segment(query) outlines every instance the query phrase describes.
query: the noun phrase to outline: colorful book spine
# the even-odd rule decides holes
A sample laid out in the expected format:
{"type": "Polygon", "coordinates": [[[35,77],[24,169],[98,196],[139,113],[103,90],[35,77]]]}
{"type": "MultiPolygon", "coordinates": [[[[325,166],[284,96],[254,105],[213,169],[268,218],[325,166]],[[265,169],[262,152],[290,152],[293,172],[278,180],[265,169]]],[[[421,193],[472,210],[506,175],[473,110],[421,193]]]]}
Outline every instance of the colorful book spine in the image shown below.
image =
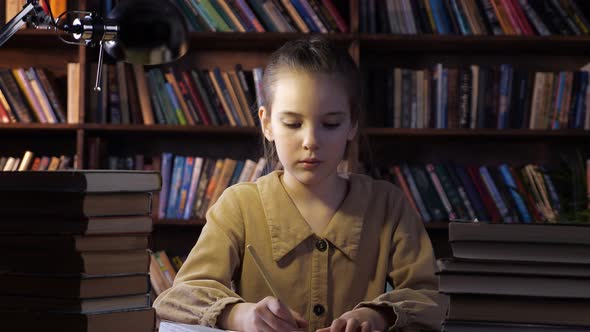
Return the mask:
{"type": "Polygon", "coordinates": [[[506,222],[511,222],[511,220],[507,205],[503,200],[488,170],[484,165],[479,168],[479,172],[483,181],[483,182],[491,196],[499,211],[505,223],[506,222]]]}
{"type": "Polygon", "coordinates": [[[173,162],[172,161],[173,156],[172,153],[163,153],[161,159],[161,167],[162,187],[159,196],[158,208],[158,212],[157,216],[160,220],[166,218],[166,210],[168,203],[168,198],[170,190],[170,186],[173,162]]]}
{"type": "Polygon", "coordinates": [[[187,205],[188,196],[191,184],[192,177],[193,171],[195,164],[195,158],[190,156],[185,157],[184,169],[181,178],[181,182],[178,200],[176,216],[175,218],[179,219],[183,219],[185,209],[187,205]]]}
{"type": "Polygon", "coordinates": [[[505,182],[514,201],[523,222],[527,223],[531,223],[532,221],[531,215],[529,213],[523,198],[518,191],[518,188],[514,179],[513,179],[508,166],[506,164],[502,164],[499,169],[504,181],[505,182]]]}
{"type": "Polygon", "coordinates": [[[404,179],[404,175],[407,181],[407,185],[411,193],[414,198],[420,214],[424,223],[428,223],[432,221],[432,219],[427,209],[423,199],[421,196],[413,177],[407,165],[402,165],[400,173],[400,167],[396,167],[395,171],[397,176],[398,172],[401,179],[404,179]]]}
{"type": "Polygon", "coordinates": [[[184,170],[185,157],[177,155],[174,157],[174,161],[171,176],[169,196],[166,208],[166,218],[172,219],[177,217],[178,206],[180,201],[179,198],[182,181],[183,170],[184,170]]]}
{"type": "Polygon", "coordinates": [[[434,186],[443,205],[447,213],[450,221],[457,218],[457,214],[453,210],[452,206],[444,190],[441,182],[438,176],[435,171],[434,164],[427,164],[425,167],[430,177],[431,181],[434,186]]]}

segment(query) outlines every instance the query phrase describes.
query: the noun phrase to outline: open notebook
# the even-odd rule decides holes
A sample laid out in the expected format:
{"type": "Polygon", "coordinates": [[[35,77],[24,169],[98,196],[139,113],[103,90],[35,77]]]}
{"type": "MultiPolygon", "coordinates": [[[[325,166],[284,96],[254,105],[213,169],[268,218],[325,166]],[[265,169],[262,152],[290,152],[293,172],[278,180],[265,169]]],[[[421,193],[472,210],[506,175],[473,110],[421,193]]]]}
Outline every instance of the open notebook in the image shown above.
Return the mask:
{"type": "Polygon", "coordinates": [[[162,321],[159,326],[159,331],[162,332],[208,332],[223,331],[227,331],[208,327],[199,325],[192,325],[172,322],[166,321],[162,321]]]}

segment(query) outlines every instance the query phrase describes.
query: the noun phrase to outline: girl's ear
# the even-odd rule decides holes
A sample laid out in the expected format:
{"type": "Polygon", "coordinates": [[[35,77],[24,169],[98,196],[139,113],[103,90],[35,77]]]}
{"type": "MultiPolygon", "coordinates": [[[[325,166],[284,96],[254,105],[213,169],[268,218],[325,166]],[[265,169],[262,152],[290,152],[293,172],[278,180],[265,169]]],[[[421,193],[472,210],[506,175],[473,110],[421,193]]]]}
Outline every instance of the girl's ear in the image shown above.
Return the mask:
{"type": "Polygon", "coordinates": [[[352,141],[355,136],[356,136],[358,129],[358,121],[357,121],[353,124],[351,124],[351,128],[349,130],[348,135],[347,137],[348,141],[352,141]]]}
{"type": "Polygon", "coordinates": [[[272,128],[270,118],[270,114],[266,108],[267,107],[261,106],[258,111],[258,115],[261,126],[262,132],[268,141],[272,142],[274,139],[272,133],[272,128]]]}

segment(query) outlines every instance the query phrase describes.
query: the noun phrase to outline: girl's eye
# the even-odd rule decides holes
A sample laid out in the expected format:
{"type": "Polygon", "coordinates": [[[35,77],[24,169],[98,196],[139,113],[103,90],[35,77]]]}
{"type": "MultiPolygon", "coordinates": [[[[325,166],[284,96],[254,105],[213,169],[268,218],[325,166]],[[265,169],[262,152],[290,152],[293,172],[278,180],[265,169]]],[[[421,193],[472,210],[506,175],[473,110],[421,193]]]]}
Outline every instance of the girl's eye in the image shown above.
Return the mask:
{"type": "Polygon", "coordinates": [[[340,126],[340,123],[324,123],[324,126],[327,128],[336,128],[340,126]]]}
{"type": "Polygon", "coordinates": [[[284,123],[285,126],[289,128],[295,129],[301,127],[301,124],[299,123],[284,123]]]}

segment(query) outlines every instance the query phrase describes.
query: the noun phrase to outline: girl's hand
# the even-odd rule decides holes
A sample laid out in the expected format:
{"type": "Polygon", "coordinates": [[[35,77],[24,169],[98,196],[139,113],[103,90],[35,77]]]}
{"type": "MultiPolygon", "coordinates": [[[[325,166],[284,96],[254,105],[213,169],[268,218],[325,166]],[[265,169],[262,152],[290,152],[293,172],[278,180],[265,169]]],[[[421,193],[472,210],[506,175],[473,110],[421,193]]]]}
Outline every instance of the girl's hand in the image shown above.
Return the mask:
{"type": "Polygon", "coordinates": [[[257,303],[240,303],[233,306],[227,316],[221,319],[227,323],[222,327],[247,332],[252,331],[277,332],[306,330],[307,323],[298,313],[292,310],[287,305],[270,296],[265,298],[257,303]]]}
{"type": "Polygon", "coordinates": [[[317,332],[362,332],[385,331],[387,328],[389,319],[388,319],[380,312],[370,308],[365,307],[346,312],[338,318],[333,321],[330,327],[317,330],[317,332]]]}

